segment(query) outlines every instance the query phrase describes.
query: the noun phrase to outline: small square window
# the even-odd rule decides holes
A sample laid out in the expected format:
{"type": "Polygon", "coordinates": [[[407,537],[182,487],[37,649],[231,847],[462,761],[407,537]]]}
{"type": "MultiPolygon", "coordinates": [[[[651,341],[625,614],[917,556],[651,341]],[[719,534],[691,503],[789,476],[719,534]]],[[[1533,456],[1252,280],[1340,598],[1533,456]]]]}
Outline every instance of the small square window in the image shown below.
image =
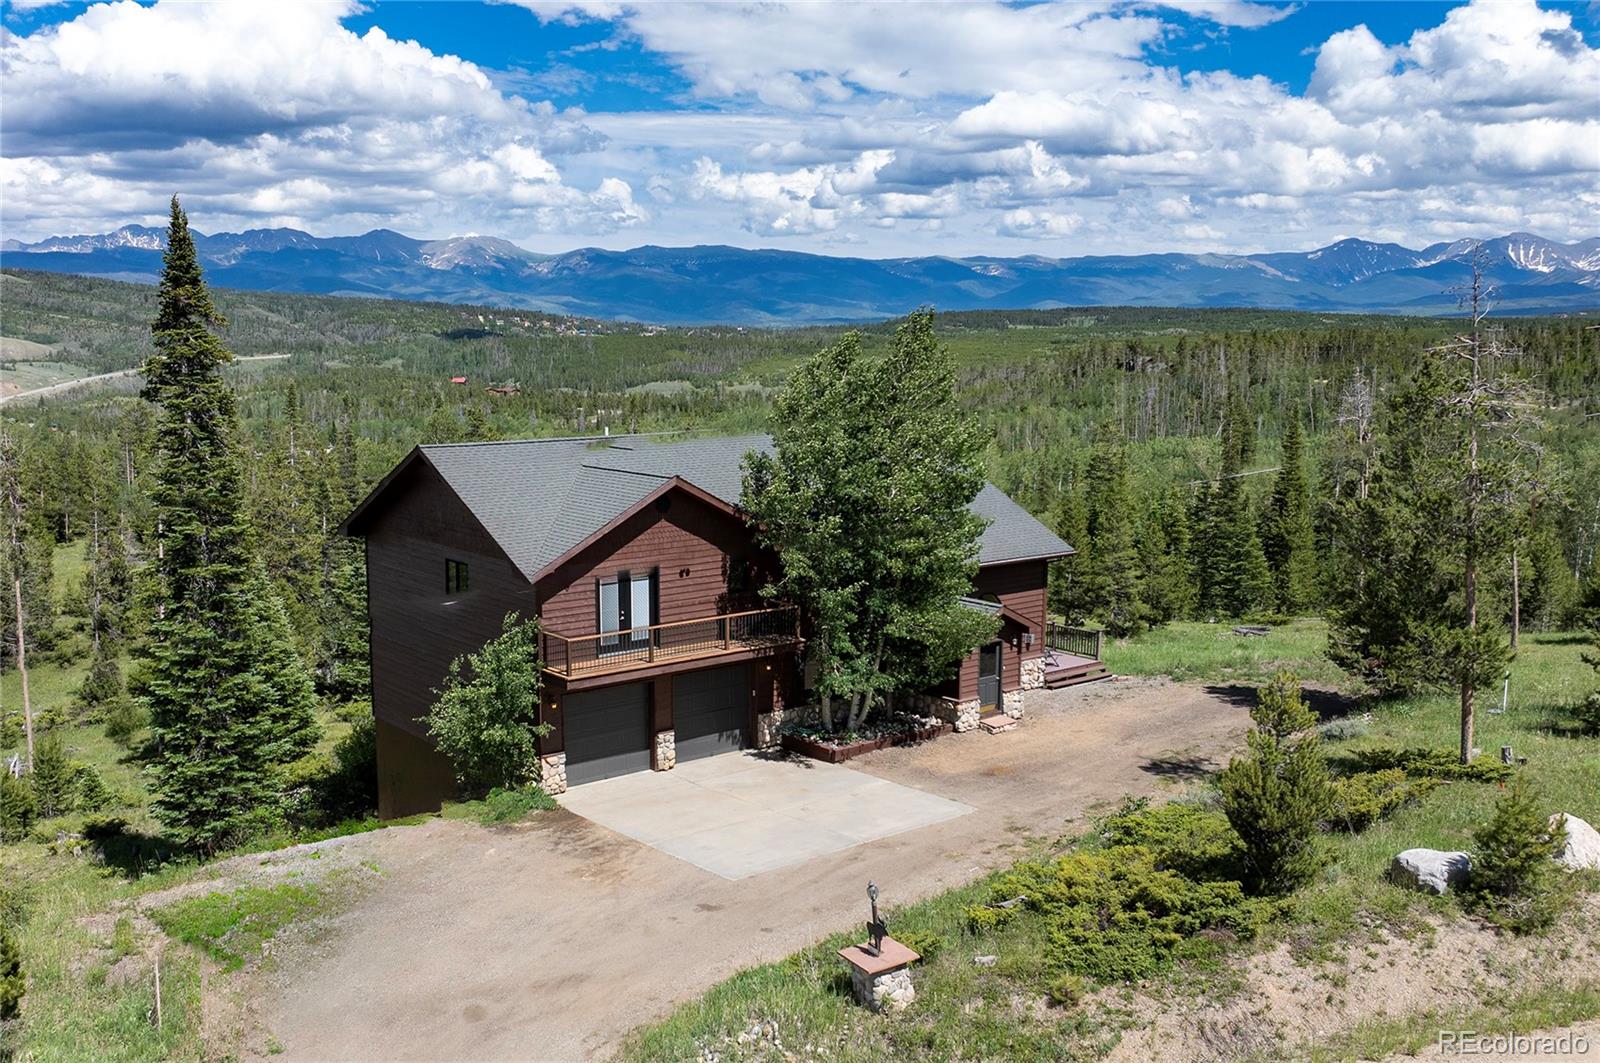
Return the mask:
{"type": "Polygon", "coordinates": [[[459,594],[468,591],[468,568],[467,563],[451,559],[446,559],[446,594],[459,594]]]}

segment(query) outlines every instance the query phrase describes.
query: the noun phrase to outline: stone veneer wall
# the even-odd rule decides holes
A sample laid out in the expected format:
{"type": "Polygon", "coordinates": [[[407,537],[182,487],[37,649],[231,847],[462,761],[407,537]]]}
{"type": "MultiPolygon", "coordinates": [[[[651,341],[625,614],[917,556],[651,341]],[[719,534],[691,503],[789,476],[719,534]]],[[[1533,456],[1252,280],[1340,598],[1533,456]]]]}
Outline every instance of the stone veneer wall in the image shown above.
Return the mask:
{"type": "Polygon", "coordinates": [[[1023,716],[1025,695],[1023,690],[1002,692],[1002,711],[1007,715],[1015,719],[1019,719],[1023,716]]]}
{"type": "Polygon", "coordinates": [[[651,769],[657,771],[664,771],[671,770],[676,764],[675,744],[675,730],[668,729],[659,732],[655,735],[652,753],[651,769]]]}
{"type": "Polygon", "coordinates": [[[876,975],[870,975],[858,968],[852,968],[852,987],[854,998],[874,1011],[901,1011],[914,1001],[916,996],[909,968],[904,966],[876,975]]]}
{"type": "Polygon", "coordinates": [[[1045,684],[1045,659],[1042,655],[1037,657],[1025,658],[1020,662],[1020,688],[1025,691],[1043,688],[1045,684]]]}
{"type": "Polygon", "coordinates": [[[779,745],[781,739],[780,732],[785,719],[785,710],[776,708],[772,712],[757,714],[755,744],[757,749],[769,749],[779,745]]]}
{"type": "MultiPolygon", "coordinates": [[[[902,692],[895,695],[895,710],[929,716],[952,724],[956,732],[972,731],[978,726],[980,707],[976,699],[958,702],[952,699],[931,694],[902,692]]],[[[821,727],[821,708],[813,704],[805,704],[758,717],[757,745],[762,746],[762,728],[768,715],[775,717],[771,733],[775,744],[778,739],[778,730],[785,721],[806,727],[821,727]]],[[[845,710],[841,704],[835,703],[835,724],[841,724],[845,710]]]]}
{"type": "Polygon", "coordinates": [[[974,730],[978,725],[980,710],[979,702],[975,699],[959,702],[949,698],[928,694],[900,695],[899,700],[901,706],[952,724],[956,733],[974,730]]]}
{"type": "Polygon", "coordinates": [[[548,793],[552,795],[564,793],[567,788],[566,755],[563,751],[542,756],[540,760],[541,766],[541,787],[548,793]]]}

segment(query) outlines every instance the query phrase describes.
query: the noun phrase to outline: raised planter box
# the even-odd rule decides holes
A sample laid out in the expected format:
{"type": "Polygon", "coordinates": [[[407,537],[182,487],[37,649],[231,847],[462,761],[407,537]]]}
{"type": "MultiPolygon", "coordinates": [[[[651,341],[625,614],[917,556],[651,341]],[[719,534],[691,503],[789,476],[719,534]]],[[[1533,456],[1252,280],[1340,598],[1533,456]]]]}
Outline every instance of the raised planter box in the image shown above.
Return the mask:
{"type": "Polygon", "coordinates": [[[839,763],[879,749],[929,740],[952,731],[954,726],[947,722],[939,722],[926,727],[870,738],[843,745],[835,745],[794,733],[785,733],[782,737],[782,745],[784,749],[829,763],[839,763]]]}

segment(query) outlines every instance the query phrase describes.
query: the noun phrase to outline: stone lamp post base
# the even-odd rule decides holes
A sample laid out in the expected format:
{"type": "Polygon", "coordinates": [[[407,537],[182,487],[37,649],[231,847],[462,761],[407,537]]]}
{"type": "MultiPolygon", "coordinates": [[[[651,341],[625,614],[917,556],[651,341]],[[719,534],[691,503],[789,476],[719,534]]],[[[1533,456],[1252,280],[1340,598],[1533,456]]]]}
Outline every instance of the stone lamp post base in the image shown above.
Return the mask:
{"type": "Polygon", "coordinates": [[[920,959],[919,954],[890,937],[884,936],[879,956],[868,954],[863,945],[851,946],[837,951],[851,968],[853,994],[857,1002],[875,1011],[901,1011],[916,998],[908,965],[920,959]]]}

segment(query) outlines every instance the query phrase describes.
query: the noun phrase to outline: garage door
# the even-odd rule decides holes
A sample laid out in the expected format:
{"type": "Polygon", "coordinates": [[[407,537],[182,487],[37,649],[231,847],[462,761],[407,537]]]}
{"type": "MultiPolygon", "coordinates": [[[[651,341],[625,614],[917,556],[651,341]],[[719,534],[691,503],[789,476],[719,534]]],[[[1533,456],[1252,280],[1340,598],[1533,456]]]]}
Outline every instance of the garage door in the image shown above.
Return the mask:
{"type": "Polygon", "coordinates": [[[566,695],[562,705],[569,785],[648,769],[650,765],[650,727],[647,684],[635,683],[566,695]]]}
{"type": "Polygon", "coordinates": [[[749,670],[746,664],[674,676],[672,687],[676,755],[679,762],[742,748],[750,704],[749,670]]]}

